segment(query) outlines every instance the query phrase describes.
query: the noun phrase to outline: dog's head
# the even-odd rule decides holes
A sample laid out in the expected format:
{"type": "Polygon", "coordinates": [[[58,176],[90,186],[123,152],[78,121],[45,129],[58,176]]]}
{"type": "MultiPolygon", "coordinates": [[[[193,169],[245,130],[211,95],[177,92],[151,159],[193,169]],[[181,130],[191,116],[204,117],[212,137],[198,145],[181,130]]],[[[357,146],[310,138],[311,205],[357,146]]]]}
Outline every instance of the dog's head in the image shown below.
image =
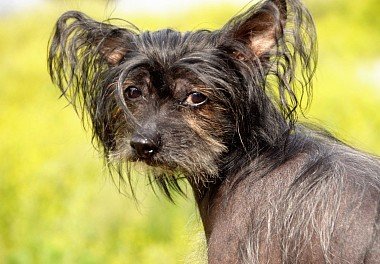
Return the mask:
{"type": "Polygon", "coordinates": [[[202,30],[183,33],[167,29],[153,32],[143,32],[131,27],[122,28],[106,23],[97,22],[76,11],[67,12],[59,18],[50,45],[48,62],[51,77],[74,106],[88,114],[94,133],[107,159],[122,164],[126,161],[141,161],[153,167],[153,177],[168,194],[168,186],[178,187],[176,180],[179,175],[184,175],[193,183],[205,183],[220,175],[223,170],[230,168],[244,155],[253,155],[263,149],[275,146],[284,133],[290,130],[295,117],[295,111],[299,104],[293,85],[297,62],[305,66],[297,69],[301,74],[301,90],[306,92],[313,70],[314,29],[310,16],[298,1],[269,0],[254,6],[244,13],[232,19],[222,29],[214,31],[202,30]]]}

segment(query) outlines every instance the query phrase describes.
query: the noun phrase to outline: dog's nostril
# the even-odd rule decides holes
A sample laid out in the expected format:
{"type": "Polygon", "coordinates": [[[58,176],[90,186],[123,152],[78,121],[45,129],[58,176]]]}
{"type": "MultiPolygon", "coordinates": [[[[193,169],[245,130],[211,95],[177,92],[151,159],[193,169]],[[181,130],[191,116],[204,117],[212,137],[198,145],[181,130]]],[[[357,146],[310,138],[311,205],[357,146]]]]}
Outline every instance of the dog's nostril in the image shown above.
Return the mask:
{"type": "Polygon", "coordinates": [[[157,152],[159,145],[160,141],[158,136],[145,137],[145,136],[139,134],[135,134],[131,139],[130,144],[131,146],[139,157],[144,158],[149,158],[157,152]]]}

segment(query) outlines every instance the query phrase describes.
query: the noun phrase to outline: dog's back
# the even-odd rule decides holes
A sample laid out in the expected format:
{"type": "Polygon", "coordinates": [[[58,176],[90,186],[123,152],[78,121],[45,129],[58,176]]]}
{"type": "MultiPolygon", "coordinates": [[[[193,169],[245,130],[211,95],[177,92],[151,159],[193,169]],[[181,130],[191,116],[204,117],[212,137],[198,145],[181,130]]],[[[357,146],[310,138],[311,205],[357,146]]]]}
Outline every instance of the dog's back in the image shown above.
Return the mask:
{"type": "Polygon", "coordinates": [[[208,237],[210,263],[380,263],[380,163],[378,159],[344,145],[328,135],[303,128],[292,136],[285,149],[271,151],[254,160],[243,165],[240,170],[228,178],[213,197],[212,207],[208,208],[211,221],[205,224],[208,237]],[[238,256],[233,252],[239,252],[238,256]]]}

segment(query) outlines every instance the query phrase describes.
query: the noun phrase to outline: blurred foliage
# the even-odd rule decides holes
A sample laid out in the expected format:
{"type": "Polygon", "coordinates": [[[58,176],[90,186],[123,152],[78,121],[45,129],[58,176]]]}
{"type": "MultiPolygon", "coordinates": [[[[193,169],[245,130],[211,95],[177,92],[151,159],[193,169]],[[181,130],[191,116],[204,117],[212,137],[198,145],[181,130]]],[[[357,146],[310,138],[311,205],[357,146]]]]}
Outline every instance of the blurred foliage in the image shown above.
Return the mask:
{"type": "MultiPolygon", "coordinates": [[[[59,100],[58,90],[51,85],[46,69],[46,47],[54,22],[63,11],[70,9],[79,9],[98,19],[113,17],[126,17],[113,9],[111,2],[53,2],[49,5],[32,11],[21,12],[0,18],[0,106],[0,153],[3,158],[0,167],[0,263],[194,263],[201,260],[203,236],[193,200],[179,198],[174,206],[161,197],[155,197],[141,176],[137,203],[119,193],[90,143],[90,132],[84,133],[78,118],[64,100],[59,100]]],[[[318,28],[320,54],[319,67],[309,121],[323,124],[344,139],[358,147],[371,152],[380,153],[380,117],[378,111],[380,99],[380,51],[376,43],[380,43],[379,19],[380,5],[378,0],[356,1],[347,2],[343,0],[325,1],[308,0],[318,28]]],[[[219,27],[240,9],[235,6],[206,6],[191,10],[187,13],[157,16],[136,14],[127,19],[144,29],[155,29],[169,26],[184,30],[219,27]]]]}

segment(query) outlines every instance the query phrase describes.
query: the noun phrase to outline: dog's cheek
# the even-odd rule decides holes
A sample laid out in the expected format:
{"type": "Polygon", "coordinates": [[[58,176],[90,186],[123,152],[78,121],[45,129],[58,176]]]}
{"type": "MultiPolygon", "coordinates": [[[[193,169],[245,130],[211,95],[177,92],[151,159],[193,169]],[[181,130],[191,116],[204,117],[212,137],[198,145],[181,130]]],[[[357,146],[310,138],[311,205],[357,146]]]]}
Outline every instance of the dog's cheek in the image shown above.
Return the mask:
{"type": "Polygon", "coordinates": [[[221,134],[222,133],[218,132],[219,128],[215,127],[213,123],[214,122],[206,122],[209,120],[203,120],[194,116],[189,116],[185,117],[185,122],[189,130],[190,131],[199,139],[197,140],[203,143],[214,152],[217,153],[222,152],[224,148],[224,146],[223,142],[220,137],[217,136],[221,134]]]}
{"type": "Polygon", "coordinates": [[[116,124],[115,129],[110,137],[114,142],[113,144],[114,146],[110,152],[108,156],[108,157],[111,161],[118,162],[122,161],[129,160],[132,154],[130,144],[130,139],[132,134],[126,122],[122,122],[119,118],[115,124],[116,124]]]}
{"type": "Polygon", "coordinates": [[[184,122],[188,128],[188,129],[198,140],[198,141],[203,144],[199,144],[199,151],[207,151],[211,156],[218,157],[227,150],[226,147],[226,135],[229,134],[229,130],[228,120],[226,120],[225,110],[221,108],[218,108],[212,105],[207,105],[207,106],[191,111],[189,111],[183,116],[184,122]]]}
{"type": "MultiPolygon", "coordinates": [[[[157,122],[157,127],[161,134],[161,146],[159,151],[154,157],[158,163],[180,171],[188,175],[208,175],[217,175],[219,157],[225,149],[223,142],[216,136],[210,132],[220,130],[210,128],[211,122],[206,120],[206,117],[198,116],[194,108],[181,111],[173,111],[159,115],[157,122]]],[[[213,124],[214,128],[217,125],[213,124]]]]}
{"type": "Polygon", "coordinates": [[[156,157],[158,158],[159,162],[170,166],[168,167],[176,168],[187,175],[197,175],[197,177],[203,175],[216,175],[218,167],[218,158],[219,154],[223,148],[222,145],[220,148],[211,146],[209,142],[206,141],[202,138],[183,122],[182,125],[165,131],[162,136],[162,144],[160,152],[158,152],[156,157]]]}
{"type": "MultiPolygon", "coordinates": [[[[108,157],[109,159],[115,162],[129,160],[132,154],[130,144],[130,139],[136,128],[134,124],[130,121],[126,115],[119,107],[115,107],[112,112],[109,119],[104,127],[107,131],[108,134],[107,138],[111,141],[110,144],[113,147],[109,150],[108,157]]],[[[136,108],[130,109],[134,117],[135,114],[142,115],[136,109],[136,108]]]]}
{"type": "Polygon", "coordinates": [[[211,103],[193,111],[188,112],[184,117],[185,120],[190,129],[194,131],[200,137],[212,147],[224,146],[227,143],[226,140],[233,130],[230,119],[231,115],[228,110],[215,103],[211,103]]]}

